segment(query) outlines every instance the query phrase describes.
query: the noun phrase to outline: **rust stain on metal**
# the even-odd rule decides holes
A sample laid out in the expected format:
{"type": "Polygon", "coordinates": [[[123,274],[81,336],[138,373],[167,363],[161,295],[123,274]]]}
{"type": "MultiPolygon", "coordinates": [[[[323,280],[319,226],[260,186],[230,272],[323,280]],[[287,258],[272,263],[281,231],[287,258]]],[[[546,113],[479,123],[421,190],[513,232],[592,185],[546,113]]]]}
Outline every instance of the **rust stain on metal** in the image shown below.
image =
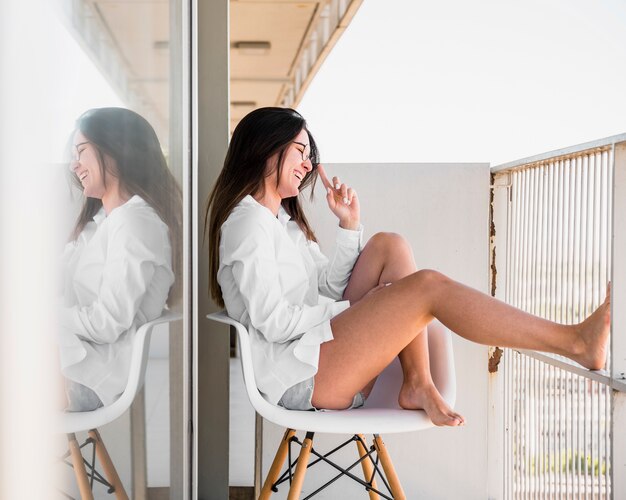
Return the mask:
{"type": "Polygon", "coordinates": [[[494,202],[495,180],[495,175],[491,174],[490,178],[491,184],[489,210],[490,232],[490,271],[491,277],[490,290],[491,296],[495,297],[496,291],[496,281],[497,277],[496,260],[496,254],[495,241],[496,231],[494,219],[494,202]]]}
{"type": "MultiPolygon", "coordinates": [[[[492,297],[495,297],[496,293],[497,270],[496,265],[496,247],[495,243],[496,231],[494,217],[494,204],[495,182],[495,175],[491,174],[490,204],[489,205],[489,220],[490,226],[489,230],[490,246],[490,292],[492,297]]],[[[489,373],[496,373],[504,351],[498,347],[490,347],[489,351],[488,370],[489,373]]]]}
{"type": "Polygon", "coordinates": [[[503,354],[503,350],[498,347],[490,348],[488,367],[488,373],[496,373],[503,354]]]}

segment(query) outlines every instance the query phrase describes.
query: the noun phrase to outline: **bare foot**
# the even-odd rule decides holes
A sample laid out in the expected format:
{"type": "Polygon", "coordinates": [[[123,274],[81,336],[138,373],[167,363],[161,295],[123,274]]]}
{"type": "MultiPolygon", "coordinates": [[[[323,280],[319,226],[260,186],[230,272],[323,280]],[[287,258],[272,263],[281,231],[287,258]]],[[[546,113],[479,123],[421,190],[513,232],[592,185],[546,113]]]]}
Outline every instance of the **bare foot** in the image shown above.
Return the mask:
{"type": "Polygon", "coordinates": [[[398,401],[401,407],[405,409],[421,409],[425,411],[435,426],[457,426],[464,425],[464,418],[450,408],[437,390],[433,384],[420,386],[415,386],[408,383],[404,383],[400,391],[398,401]]]}
{"type": "Polygon", "coordinates": [[[607,284],[607,294],[605,300],[589,317],[579,324],[579,334],[581,341],[581,348],[573,359],[586,368],[593,370],[598,370],[603,368],[606,362],[608,338],[610,330],[610,310],[611,284],[607,284]]]}

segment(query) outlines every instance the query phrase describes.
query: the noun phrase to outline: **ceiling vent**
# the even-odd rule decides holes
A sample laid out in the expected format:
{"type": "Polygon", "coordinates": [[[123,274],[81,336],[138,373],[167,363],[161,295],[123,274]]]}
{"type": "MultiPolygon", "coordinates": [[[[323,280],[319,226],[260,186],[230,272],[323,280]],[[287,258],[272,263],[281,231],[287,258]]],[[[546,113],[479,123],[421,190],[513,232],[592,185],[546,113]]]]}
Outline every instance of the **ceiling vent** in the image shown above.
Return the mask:
{"type": "Polygon", "coordinates": [[[238,50],[241,55],[267,55],[271,48],[271,43],[268,41],[238,41],[232,43],[231,47],[238,50]]]}

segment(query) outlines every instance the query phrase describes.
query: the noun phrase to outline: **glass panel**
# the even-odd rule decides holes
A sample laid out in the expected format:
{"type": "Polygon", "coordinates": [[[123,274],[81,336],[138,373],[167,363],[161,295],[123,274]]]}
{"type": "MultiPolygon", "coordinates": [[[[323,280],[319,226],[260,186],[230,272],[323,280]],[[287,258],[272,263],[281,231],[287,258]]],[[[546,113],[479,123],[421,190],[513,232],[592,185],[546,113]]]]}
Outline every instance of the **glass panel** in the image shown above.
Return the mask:
{"type": "MultiPolygon", "coordinates": [[[[182,38],[185,9],[181,0],[162,1],[67,0],[60,2],[58,38],[64,49],[58,65],[67,83],[62,92],[54,140],[58,147],[56,163],[60,175],[67,176],[68,156],[74,185],[66,201],[65,234],[80,234],[91,239],[90,231],[102,231],[104,223],[97,220],[93,229],[92,212],[86,213],[86,225],[75,225],[86,195],[100,199],[99,188],[108,190],[101,203],[109,226],[124,215],[134,202],[137,212],[116,234],[117,239],[102,243],[92,268],[79,265],[73,278],[92,291],[93,299],[105,309],[95,342],[104,342],[86,355],[94,362],[79,368],[66,367],[62,358],[66,378],[90,388],[105,405],[112,404],[118,387],[126,383],[130,362],[131,341],[140,325],[159,316],[165,299],[171,311],[180,313],[186,307],[182,292],[189,277],[183,275],[183,229],[187,221],[187,193],[181,192],[187,170],[186,145],[181,126],[187,114],[182,91],[188,80],[183,67],[182,38]],[[122,325],[110,308],[122,308],[133,323],[122,325]],[[116,276],[99,276],[103,265],[119,271],[116,276]],[[97,175],[102,172],[104,164],[104,186],[96,185],[97,175]],[[85,111],[106,107],[119,107],[133,111],[105,110],[85,111]],[[117,170],[107,171],[108,159],[113,158],[117,170]],[[93,374],[97,363],[103,364],[100,375],[93,374]],[[113,255],[119,260],[116,268],[109,259],[113,255]],[[80,115],[79,134],[73,132],[80,115]],[[116,384],[108,380],[116,377],[122,380],[116,384]],[[119,194],[119,203],[115,203],[114,193],[119,194]],[[112,187],[119,180],[119,192],[112,187]],[[96,161],[92,170],[90,158],[96,161]],[[109,282],[112,288],[101,288],[109,282]]],[[[143,389],[138,392],[131,409],[99,430],[129,498],[184,498],[187,468],[184,423],[187,414],[186,339],[181,320],[157,325],[152,331],[143,389]]],[[[70,494],[77,497],[76,483],[70,470],[66,484],[70,494]]],[[[95,498],[106,497],[106,488],[95,483],[95,498]]],[[[65,293],[79,302],[86,300],[70,287],[65,293]]],[[[80,235],[74,247],[87,253],[80,245],[80,235]]]]}

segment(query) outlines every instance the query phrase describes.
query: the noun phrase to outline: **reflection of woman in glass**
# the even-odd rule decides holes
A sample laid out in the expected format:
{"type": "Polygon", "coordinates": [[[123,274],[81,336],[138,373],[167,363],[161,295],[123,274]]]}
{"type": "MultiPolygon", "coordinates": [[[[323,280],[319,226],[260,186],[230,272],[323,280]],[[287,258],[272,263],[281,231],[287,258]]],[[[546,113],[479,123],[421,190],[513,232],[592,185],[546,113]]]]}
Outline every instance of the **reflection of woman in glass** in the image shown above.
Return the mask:
{"type": "Polygon", "coordinates": [[[362,405],[382,370],[398,355],[405,377],[397,399],[404,409],[424,409],[436,425],[461,425],[464,418],[449,408],[433,384],[428,363],[427,325],[435,318],[466,339],[483,344],[548,351],[568,356],[589,369],[604,366],[609,325],[609,299],[581,325],[560,325],[523,312],[431,270],[417,270],[409,244],[399,235],[387,233],[375,234],[362,249],[358,194],[335,177],[330,182],[319,162],[316,146],[303,118],[291,109],[261,108],[244,117],[234,131],[224,166],[209,200],[208,234],[210,243],[210,283],[213,300],[227,309],[229,315],[249,327],[257,387],[271,403],[302,410],[317,408],[340,409],[362,405]],[[336,252],[330,260],[322,255],[302,210],[298,194],[319,175],[327,191],[327,204],[338,220],[336,252]],[[335,300],[330,303],[319,299],[321,293],[335,300]]]}
{"type": "Polygon", "coordinates": [[[78,119],[72,141],[71,173],[84,194],[84,202],[73,232],[64,252],[63,301],[60,316],[60,356],[68,403],[66,409],[70,411],[87,411],[113,402],[122,392],[127,382],[133,334],[140,325],[161,315],[167,301],[171,305],[180,297],[179,269],[181,258],[182,205],[180,188],[168,168],[157,137],[149,123],[138,114],[123,108],[90,109],[78,119]]]}

